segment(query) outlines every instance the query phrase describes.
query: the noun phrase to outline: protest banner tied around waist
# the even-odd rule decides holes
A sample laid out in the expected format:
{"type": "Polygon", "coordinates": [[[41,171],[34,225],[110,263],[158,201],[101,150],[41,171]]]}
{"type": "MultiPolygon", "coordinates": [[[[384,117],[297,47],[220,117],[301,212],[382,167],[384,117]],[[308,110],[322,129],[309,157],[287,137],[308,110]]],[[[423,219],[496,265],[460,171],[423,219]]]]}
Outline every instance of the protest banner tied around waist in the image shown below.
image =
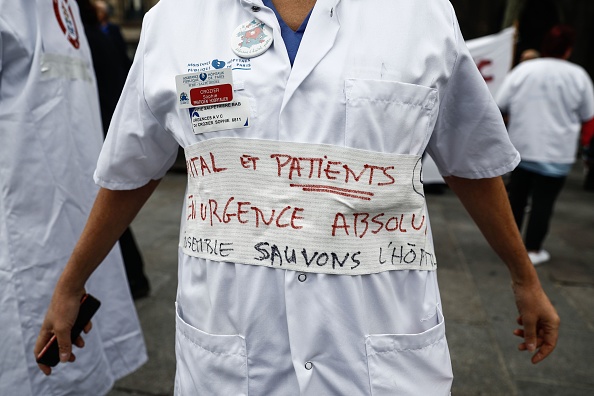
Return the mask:
{"type": "Polygon", "coordinates": [[[185,223],[180,243],[185,254],[212,260],[265,266],[307,272],[355,275],[402,269],[434,270],[437,264],[428,237],[428,223],[422,186],[420,156],[379,153],[337,146],[236,138],[218,138],[204,141],[185,148],[188,182],[185,223]]]}

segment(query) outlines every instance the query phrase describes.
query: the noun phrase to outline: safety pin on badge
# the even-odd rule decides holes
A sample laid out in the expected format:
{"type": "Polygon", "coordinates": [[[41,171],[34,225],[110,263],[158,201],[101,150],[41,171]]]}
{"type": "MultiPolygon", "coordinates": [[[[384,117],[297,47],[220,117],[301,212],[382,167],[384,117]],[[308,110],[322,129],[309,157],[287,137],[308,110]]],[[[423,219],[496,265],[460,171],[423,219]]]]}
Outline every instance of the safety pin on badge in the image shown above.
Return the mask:
{"type": "Polygon", "coordinates": [[[273,41],[273,37],[271,29],[261,21],[255,18],[250,21],[242,24],[235,29],[231,38],[231,48],[235,54],[243,58],[252,58],[261,55],[269,49],[273,41]]]}

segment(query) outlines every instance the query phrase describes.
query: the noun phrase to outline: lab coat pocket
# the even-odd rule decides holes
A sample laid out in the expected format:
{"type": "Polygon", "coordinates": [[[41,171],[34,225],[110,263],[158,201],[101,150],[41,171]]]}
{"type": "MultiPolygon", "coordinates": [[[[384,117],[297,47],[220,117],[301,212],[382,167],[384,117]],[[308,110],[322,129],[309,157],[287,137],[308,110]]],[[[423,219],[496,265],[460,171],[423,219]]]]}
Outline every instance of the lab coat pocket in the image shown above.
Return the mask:
{"type": "Polygon", "coordinates": [[[175,396],[198,395],[232,395],[236,396],[248,394],[247,360],[245,339],[239,335],[216,335],[207,333],[191,326],[183,320],[179,309],[176,304],[176,350],[177,362],[175,386],[175,396]]]}
{"type": "Polygon", "coordinates": [[[391,395],[408,396],[428,395],[432,396],[443,395],[449,395],[453,377],[445,334],[444,319],[439,309],[434,319],[438,323],[433,327],[421,333],[415,334],[393,334],[371,335],[367,336],[365,342],[370,380],[371,394],[375,396],[391,395]]]}
{"type": "Polygon", "coordinates": [[[377,80],[345,79],[346,111],[345,142],[346,146],[376,151],[403,154],[419,154],[424,148],[436,121],[438,105],[438,93],[436,89],[423,86],[393,81],[377,80]]]}

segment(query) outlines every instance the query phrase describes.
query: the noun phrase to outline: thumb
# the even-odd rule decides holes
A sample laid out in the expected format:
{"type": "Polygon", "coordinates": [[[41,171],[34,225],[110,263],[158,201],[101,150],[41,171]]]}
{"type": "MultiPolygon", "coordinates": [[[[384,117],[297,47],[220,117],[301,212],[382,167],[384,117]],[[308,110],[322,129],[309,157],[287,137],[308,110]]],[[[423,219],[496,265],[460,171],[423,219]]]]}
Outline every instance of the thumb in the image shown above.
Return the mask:
{"type": "Polygon", "coordinates": [[[57,339],[58,345],[60,362],[64,363],[69,361],[72,349],[72,344],[70,334],[70,329],[63,328],[61,329],[55,329],[55,334],[57,339]]]}
{"type": "Polygon", "coordinates": [[[524,328],[524,340],[526,348],[529,352],[533,352],[536,350],[537,342],[537,338],[536,321],[534,317],[526,316],[522,318],[524,328]]]}

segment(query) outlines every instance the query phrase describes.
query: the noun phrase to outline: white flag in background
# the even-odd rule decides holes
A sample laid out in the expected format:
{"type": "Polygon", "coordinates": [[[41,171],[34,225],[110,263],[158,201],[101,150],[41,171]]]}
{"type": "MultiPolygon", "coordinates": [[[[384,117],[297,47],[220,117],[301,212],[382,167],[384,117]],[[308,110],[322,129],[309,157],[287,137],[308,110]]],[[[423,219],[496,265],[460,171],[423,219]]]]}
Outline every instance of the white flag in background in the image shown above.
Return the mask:
{"type": "Polygon", "coordinates": [[[492,95],[494,96],[512,65],[514,38],[515,27],[509,27],[496,34],[486,36],[471,40],[467,40],[466,44],[475,62],[486,82],[492,95]]]}

